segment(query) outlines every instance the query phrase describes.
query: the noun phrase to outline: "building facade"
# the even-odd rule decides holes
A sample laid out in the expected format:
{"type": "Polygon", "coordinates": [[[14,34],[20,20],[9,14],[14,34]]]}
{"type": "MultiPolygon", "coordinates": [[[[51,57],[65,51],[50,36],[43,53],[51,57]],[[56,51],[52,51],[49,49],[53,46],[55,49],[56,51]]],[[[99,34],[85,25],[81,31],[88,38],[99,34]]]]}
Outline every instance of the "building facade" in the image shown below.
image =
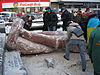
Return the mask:
{"type": "Polygon", "coordinates": [[[58,9],[58,8],[61,9],[63,7],[65,7],[70,10],[71,9],[76,10],[78,8],[82,8],[83,9],[87,8],[87,7],[91,9],[100,8],[100,0],[51,0],[51,7],[58,9]]]}
{"type": "Polygon", "coordinates": [[[12,11],[16,12],[17,9],[17,12],[26,12],[24,13],[31,12],[37,12],[44,11],[46,7],[51,6],[52,8],[56,8],[59,12],[61,8],[64,7],[65,7],[70,10],[71,9],[77,10],[75,9],[80,8],[84,9],[88,7],[92,9],[96,8],[100,8],[100,0],[1,0],[0,3],[0,11],[2,11],[2,9],[6,9],[8,11],[12,11]]]}

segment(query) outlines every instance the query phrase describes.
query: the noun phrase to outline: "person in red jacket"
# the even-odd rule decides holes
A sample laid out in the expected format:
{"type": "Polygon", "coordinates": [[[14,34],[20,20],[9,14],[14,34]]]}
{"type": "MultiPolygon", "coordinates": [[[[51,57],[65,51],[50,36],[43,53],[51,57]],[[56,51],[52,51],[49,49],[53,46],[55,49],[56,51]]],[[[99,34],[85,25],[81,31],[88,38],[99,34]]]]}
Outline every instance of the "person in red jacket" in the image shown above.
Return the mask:
{"type": "Polygon", "coordinates": [[[79,8],[77,12],[77,14],[82,14],[81,8],[79,8]]]}
{"type": "Polygon", "coordinates": [[[87,7],[85,12],[86,16],[88,16],[92,14],[92,13],[89,8],[88,9],[87,7]]]}

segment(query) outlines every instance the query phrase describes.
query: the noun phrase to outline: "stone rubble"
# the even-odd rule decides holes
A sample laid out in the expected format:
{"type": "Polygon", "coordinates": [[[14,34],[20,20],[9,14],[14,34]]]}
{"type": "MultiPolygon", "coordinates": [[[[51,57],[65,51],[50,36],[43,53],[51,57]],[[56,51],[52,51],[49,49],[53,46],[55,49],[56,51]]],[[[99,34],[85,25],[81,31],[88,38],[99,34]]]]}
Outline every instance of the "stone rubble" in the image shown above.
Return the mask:
{"type": "Polygon", "coordinates": [[[50,58],[45,58],[44,60],[46,61],[48,69],[49,68],[51,67],[54,68],[55,60],[56,59],[50,58]]]}

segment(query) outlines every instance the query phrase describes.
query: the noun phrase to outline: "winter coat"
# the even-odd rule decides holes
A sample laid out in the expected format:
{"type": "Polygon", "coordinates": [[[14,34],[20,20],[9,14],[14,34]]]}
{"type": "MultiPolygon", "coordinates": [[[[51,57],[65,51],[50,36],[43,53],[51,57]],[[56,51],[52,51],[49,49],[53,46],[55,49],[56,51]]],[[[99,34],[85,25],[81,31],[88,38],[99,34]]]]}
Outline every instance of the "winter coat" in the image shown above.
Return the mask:
{"type": "Polygon", "coordinates": [[[72,21],[71,20],[71,13],[69,11],[65,10],[62,14],[61,16],[61,20],[64,22],[72,21]]]}
{"type": "Polygon", "coordinates": [[[100,74],[100,27],[98,27],[91,32],[88,46],[88,53],[90,57],[90,59],[92,59],[94,70],[97,74],[100,74]]]}
{"type": "Polygon", "coordinates": [[[43,20],[46,24],[46,26],[51,26],[49,25],[56,26],[58,21],[57,15],[53,12],[49,13],[45,13],[43,20]]]}
{"type": "Polygon", "coordinates": [[[81,14],[77,14],[74,18],[73,21],[77,23],[81,24],[82,20],[82,15],[81,14]]]}
{"type": "Polygon", "coordinates": [[[30,28],[32,24],[32,20],[26,20],[24,26],[24,27],[26,30],[30,30],[30,28]]]}
{"type": "Polygon", "coordinates": [[[78,23],[73,23],[69,24],[69,27],[67,29],[68,36],[70,40],[85,40],[83,35],[79,37],[78,37],[73,33],[72,33],[75,28],[77,27],[81,28],[78,23]]]}
{"type": "Polygon", "coordinates": [[[45,17],[46,19],[46,16],[47,12],[44,12],[43,17],[43,21],[44,25],[43,26],[43,31],[47,31],[48,30],[47,27],[47,23],[45,17]]]}

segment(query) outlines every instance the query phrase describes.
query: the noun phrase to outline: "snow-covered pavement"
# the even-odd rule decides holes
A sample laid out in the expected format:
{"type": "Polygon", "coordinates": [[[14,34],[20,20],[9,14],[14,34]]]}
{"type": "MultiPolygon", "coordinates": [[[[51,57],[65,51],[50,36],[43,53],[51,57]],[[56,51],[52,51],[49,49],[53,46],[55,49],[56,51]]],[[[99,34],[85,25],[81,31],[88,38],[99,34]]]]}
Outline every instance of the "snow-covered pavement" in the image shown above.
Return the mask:
{"type": "Polygon", "coordinates": [[[64,52],[60,51],[62,52],[57,52],[46,54],[32,55],[26,56],[22,56],[22,59],[25,66],[27,70],[29,75],[93,75],[93,69],[92,64],[91,64],[89,59],[88,56],[89,55],[86,55],[87,59],[87,67],[86,72],[82,72],[81,67],[81,61],[79,53],[71,53],[70,60],[68,61],[63,58],[64,52]],[[46,58],[53,58],[55,61],[54,68],[48,68],[46,63],[44,59],[46,58]]]}

